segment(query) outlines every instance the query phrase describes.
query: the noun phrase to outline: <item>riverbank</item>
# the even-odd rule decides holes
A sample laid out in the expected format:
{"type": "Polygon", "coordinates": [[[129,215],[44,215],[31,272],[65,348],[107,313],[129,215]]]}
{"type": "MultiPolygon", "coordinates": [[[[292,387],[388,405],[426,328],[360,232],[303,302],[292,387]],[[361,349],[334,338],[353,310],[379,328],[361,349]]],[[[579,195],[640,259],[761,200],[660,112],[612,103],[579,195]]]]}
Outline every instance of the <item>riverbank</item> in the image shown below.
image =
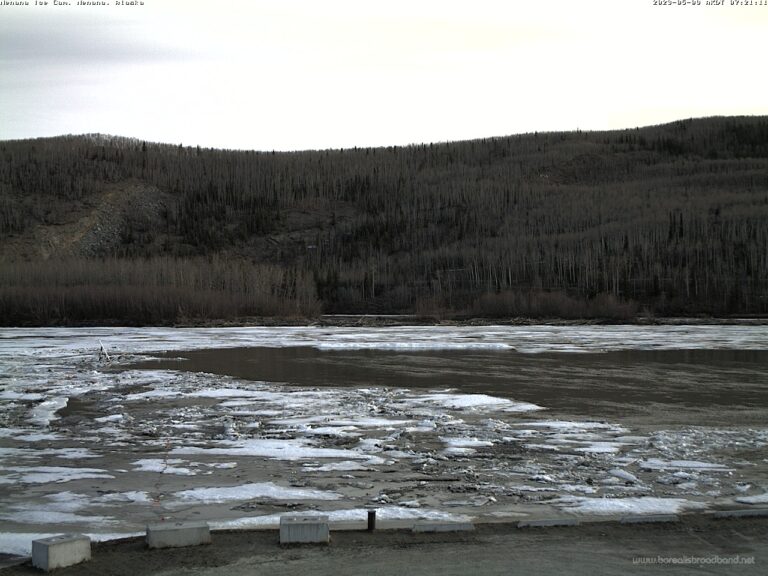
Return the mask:
{"type": "Polygon", "coordinates": [[[95,322],[30,323],[3,327],[42,328],[88,328],[129,326],[134,328],[149,327],[189,328],[270,327],[373,327],[431,326],[448,327],[477,326],[607,326],[627,325],[648,326],[754,325],[761,326],[768,325],[768,316],[750,316],[716,317],[709,316],[673,317],[640,316],[620,319],[610,318],[594,318],[568,319],[553,317],[538,318],[534,317],[480,317],[401,314],[330,314],[315,317],[295,316],[253,316],[228,319],[218,318],[195,318],[169,323],[155,323],[148,325],[111,319],[95,322]]]}
{"type": "MultiPolygon", "coordinates": [[[[212,576],[233,576],[267,573],[277,576],[331,575],[340,576],[364,573],[370,576],[413,574],[443,576],[450,575],[569,574],[573,575],[626,574],[632,571],[671,574],[763,574],[768,564],[767,518],[712,519],[706,515],[684,515],[679,523],[623,524],[616,522],[584,523],[578,526],[520,529],[513,523],[478,524],[473,532],[415,534],[409,530],[333,531],[329,546],[279,546],[277,530],[214,532],[211,546],[147,551],[142,537],[94,544],[91,562],[56,571],[63,576],[115,575],[212,576]]],[[[40,573],[28,564],[3,569],[3,576],[21,576],[40,573]]]]}

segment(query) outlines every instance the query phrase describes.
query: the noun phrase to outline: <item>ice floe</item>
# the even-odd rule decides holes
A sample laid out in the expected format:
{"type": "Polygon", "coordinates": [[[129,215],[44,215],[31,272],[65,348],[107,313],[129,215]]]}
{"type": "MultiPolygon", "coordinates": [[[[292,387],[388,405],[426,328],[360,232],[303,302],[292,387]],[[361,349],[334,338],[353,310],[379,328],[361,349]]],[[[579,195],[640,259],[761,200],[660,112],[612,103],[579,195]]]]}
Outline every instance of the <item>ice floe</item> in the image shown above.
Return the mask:
{"type": "Polygon", "coordinates": [[[626,429],[614,424],[610,424],[601,422],[581,421],[569,421],[547,420],[541,421],[526,421],[518,425],[529,427],[537,427],[546,428],[562,432],[577,432],[591,430],[607,430],[619,433],[626,432],[626,429]]]}
{"type": "Polygon", "coordinates": [[[733,349],[747,350],[768,349],[768,333],[763,326],[723,325],[717,326],[695,325],[669,326],[555,326],[541,325],[537,326],[471,326],[449,327],[420,326],[379,328],[352,327],[261,327],[197,328],[7,328],[0,330],[0,354],[10,357],[25,357],[60,359],[87,356],[96,358],[100,340],[111,355],[210,348],[213,341],[218,348],[245,347],[285,347],[312,346],[322,349],[512,349],[527,353],[566,351],[595,352],[636,349],[654,350],[733,349]]]}
{"type": "Polygon", "coordinates": [[[164,474],[189,475],[197,474],[189,468],[180,465],[187,461],[180,459],[168,458],[162,459],[158,458],[156,459],[141,459],[133,462],[133,466],[136,471],[147,472],[154,472],[164,474]]]}
{"type": "Polygon", "coordinates": [[[236,486],[198,488],[175,492],[173,495],[177,498],[184,501],[193,501],[203,503],[221,503],[225,502],[249,500],[256,498],[266,498],[278,500],[337,500],[342,496],[332,492],[304,488],[282,487],[272,483],[252,483],[236,486]]]}
{"type": "Polygon", "coordinates": [[[342,461],[340,462],[328,463],[320,466],[309,464],[305,464],[303,469],[307,471],[314,472],[352,471],[369,471],[371,467],[358,461],[342,461]]]}
{"type": "Polygon", "coordinates": [[[47,433],[43,432],[36,433],[20,434],[13,437],[15,440],[27,442],[33,442],[54,441],[62,439],[62,437],[60,434],[51,432],[47,433]]]}
{"type": "Polygon", "coordinates": [[[639,482],[638,478],[634,475],[624,470],[616,468],[608,470],[608,474],[621,480],[632,483],[637,483],[639,482]]]}
{"type": "Polygon", "coordinates": [[[124,414],[114,414],[106,416],[94,418],[94,422],[118,422],[124,419],[124,414]]]}
{"type": "Polygon", "coordinates": [[[735,470],[722,464],[695,461],[681,460],[666,461],[654,458],[649,458],[638,463],[640,468],[648,470],[703,470],[717,472],[731,472],[735,470]]]}
{"type": "Polygon", "coordinates": [[[153,502],[146,491],[127,491],[125,492],[117,492],[105,494],[94,499],[93,501],[102,504],[122,504],[126,503],[147,504],[153,502]]]}
{"type": "Polygon", "coordinates": [[[309,440],[298,438],[290,440],[272,439],[247,439],[236,441],[219,441],[212,444],[216,447],[200,446],[188,446],[175,448],[170,452],[175,455],[187,454],[208,455],[249,456],[270,458],[280,460],[294,460],[324,458],[357,459],[369,459],[367,455],[344,449],[318,448],[311,445],[309,440]]]}
{"type": "Polygon", "coordinates": [[[31,509],[27,508],[16,512],[7,512],[0,514],[0,519],[23,524],[70,524],[74,523],[86,525],[99,525],[113,524],[118,523],[114,518],[110,517],[90,515],[80,515],[75,513],[41,509],[31,509]]]}
{"type": "Polygon", "coordinates": [[[580,514],[609,515],[660,514],[673,514],[688,510],[705,510],[708,506],[704,503],[678,498],[642,497],[614,498],[596,498],[572,496],[565,496],[556,500],[556,504],[568,512],[580,514]]]}
{"type": "Polygon", "coordinates": [[[747,504],[768,504],[768,492],[759,495],[747,496],[742,496],[735,498],[736,502],[747,504]]]}
{"type": "Polygon", "coordinates": [[[542,407],[534,404],[496,397],[484,394],[465,394],[445,392],[439,392],[410,397],[406,401],[416,404],[427,404],[457,410],[490,409],[508,412],[529,412],[543,409],[542,407]]]}
{"type": "Polygon", "coordinates": [[[54,397],[41,402],[33,407],[29,412],[29,419],[32,423],[43,426],[48,426],[53,419],[57,418],[56,413],[67,405],[68,401],[68,397],[54,397]]]}
{"type": "Polygon", "coordinates": [[[458,437],[444,437],[442,435],[439,439],[450,447],[456,448],[467,447],[473,448],[480,447],[488,447],[493,446],[493,442],[486,440],[480,440],[476,438],[458,437]]]}
{"type": "Polygon", "coordinates": [[[92,468],[57,467],[45,466],[32,467],[14,466],[3,468],[4,472],[11,473],[10,478],[21,483],[36,483],[40,484],[49,483],[62,483],[82,479],[89,479],[93,478],[110,479],[115,477],[105,470],[92,468]]]}
{"type": "Polygon", "coordinates": [[[45,399],[45,395],[38,393],[28,393],[11,390],[0,391],[0,400],[23,401],[30,402],[41,401],[45,399]]]}
{"type": "Polygon", "coordinates": [[[592,442],[584,446],[575,447],[573,450],[577,452],[594,453],[611,453],[609,454],[617,453],[626,444],[619,442],[612,442],[604,441],[602,442],[592,442]]]}

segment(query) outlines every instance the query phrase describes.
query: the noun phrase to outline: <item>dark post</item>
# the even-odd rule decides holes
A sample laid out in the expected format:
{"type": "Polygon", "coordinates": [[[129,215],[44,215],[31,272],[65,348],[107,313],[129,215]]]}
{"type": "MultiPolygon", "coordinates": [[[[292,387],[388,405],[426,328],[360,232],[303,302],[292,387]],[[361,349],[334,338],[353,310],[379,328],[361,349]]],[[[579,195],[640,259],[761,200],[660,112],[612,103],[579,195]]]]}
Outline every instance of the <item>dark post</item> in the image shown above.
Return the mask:
{"type": "Polygon", "coordinates": [[[367,517],[368,524],[367,527],[367,531],[371,531],[375,530],[376,522],[376,510],[374,509],[370,509],[372,510],[368,510],[367,517]]]}

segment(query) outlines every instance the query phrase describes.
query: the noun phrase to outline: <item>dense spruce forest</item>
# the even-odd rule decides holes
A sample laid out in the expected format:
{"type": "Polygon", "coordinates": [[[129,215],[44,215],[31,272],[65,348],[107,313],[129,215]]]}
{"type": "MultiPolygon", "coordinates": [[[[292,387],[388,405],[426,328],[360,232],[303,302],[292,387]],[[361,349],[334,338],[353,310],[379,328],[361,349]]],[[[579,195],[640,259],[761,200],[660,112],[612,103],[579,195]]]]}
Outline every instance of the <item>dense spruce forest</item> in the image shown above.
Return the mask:
{"type": "Polygon", "coordinates": [[[687,120],[660,126],[605,132],[537,133],[480,140],[400,147],[292,152],[226,151],[94,135],[0,142],[0,321],[4,324],[109,323],[166,323],[261,316],[311,317],[321,313],[414,313],[446,316],[600,318],[630,319],[636,315],[747,315],[768,313],[768,117],[729,117],[687,120]]]}

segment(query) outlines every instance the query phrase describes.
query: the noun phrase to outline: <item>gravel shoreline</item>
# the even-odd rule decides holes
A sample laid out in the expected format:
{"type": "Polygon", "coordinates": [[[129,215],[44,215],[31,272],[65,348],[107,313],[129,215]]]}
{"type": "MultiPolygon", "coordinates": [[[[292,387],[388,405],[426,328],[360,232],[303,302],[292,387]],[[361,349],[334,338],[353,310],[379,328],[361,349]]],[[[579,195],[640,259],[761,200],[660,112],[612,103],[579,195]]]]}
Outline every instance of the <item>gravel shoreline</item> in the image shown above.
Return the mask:
{"type": "MultiPolygon", "coordinates": [[[[768,518],[714,519],[707,515],[684,515],[678,523],[626,525],[615,522],[592,522],[573,527],[518,529],[514,523],[479,524],[473,532],[417,534],[409,530],[333,531],[330,546],[279,546],[277,531],[232,531],[214,532],[212,545],[178,549],[146,550],[143,537],[93,544],[93,556],[90,562],[56,571],[63,576],[152,574],[210,576],[227,574],[234,576],[259,573],[303,575],[337,575],[365,573],[369,575],[412,574],[442,575],[451,574],[623,574],[643,568],[651,574],[659,570],[674,574],[729,573],[762,574],[768,561],[768,518]],[[649,561],[657,566],[638,566],[649,561]]],[[[28,563],[3,569],[3,576],[18,576],[40,573],[28,563]]]]}

